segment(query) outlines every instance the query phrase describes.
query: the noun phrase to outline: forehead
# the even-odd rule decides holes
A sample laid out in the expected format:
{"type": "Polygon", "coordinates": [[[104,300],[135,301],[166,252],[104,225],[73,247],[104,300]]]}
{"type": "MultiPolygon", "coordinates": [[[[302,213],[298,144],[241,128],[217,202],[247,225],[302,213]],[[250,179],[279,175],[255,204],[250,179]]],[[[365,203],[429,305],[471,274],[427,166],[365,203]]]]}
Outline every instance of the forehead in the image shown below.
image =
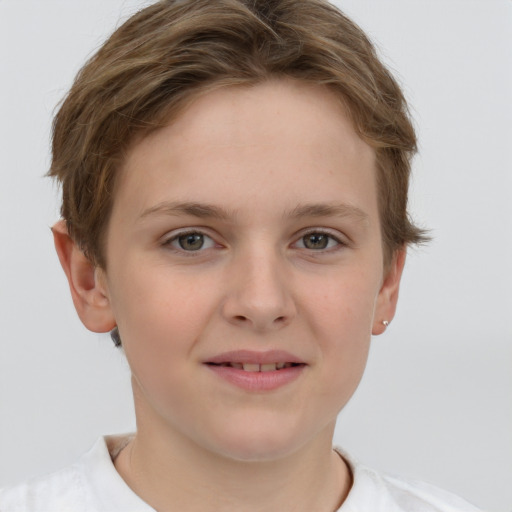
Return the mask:
{"type": "Polygon", "coordinates": [[[250,198],[253,205],[262,196],[267,201],[271,198],[282,203],[289,211],[302,202],[306,191],[312,202],[338,202],[354,188],[367,189],[376,196],[375,179],[375,157],[373,149],[358,137],[338,97],[326,87],[290,80],[275,80],[252,86],[224,87],[198,95],[186,108],[165,127],[136,143],[128,153],[119,177],[118,191],[137,208],[145,209],[167,199],[169,194],[177,195],[179,200],[210,201],[213,193],[217,193],[217,201],[228,201],[233,208],[243,207],[250,198]]]}

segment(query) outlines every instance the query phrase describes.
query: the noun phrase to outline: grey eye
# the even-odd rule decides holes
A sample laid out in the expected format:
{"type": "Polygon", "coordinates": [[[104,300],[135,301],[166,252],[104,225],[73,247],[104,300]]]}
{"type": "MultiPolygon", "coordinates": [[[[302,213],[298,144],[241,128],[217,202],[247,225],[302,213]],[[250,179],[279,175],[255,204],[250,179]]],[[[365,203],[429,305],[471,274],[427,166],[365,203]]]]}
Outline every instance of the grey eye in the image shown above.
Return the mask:
{"type": "Polygon", "coordinates": [[[343,245],[340,241],[333,236],[329,234],[321,232],[310,232],[300,238],[296,244],[299,248],[318,251],[335,248],[337,246],[343,245]]]}
{"type": "Polygon", "coordinates": [[[205,235],[198,233],[189,233],[178,236],[176,239],[181,249],[188,251],[195,251],[199,250],[204,247],[205,239],[205,235]]]}
{"type": "Polygon", "coordinates": [[[318,250],[325,249],[328,247],[331,236],[321,233],[311,233],[301,238],[305,248],[309,249],[318,250]]]}
{"type": "Polygon", "coordinates": [[[207,249],[213,248],[216,246],[216,242],[209,236],[199,231],[190,231],[188,232],[182,232],[177,234],[163,243],[163,245],[172,247],[174,250],[184,252],[198,252],[207,249]]]}

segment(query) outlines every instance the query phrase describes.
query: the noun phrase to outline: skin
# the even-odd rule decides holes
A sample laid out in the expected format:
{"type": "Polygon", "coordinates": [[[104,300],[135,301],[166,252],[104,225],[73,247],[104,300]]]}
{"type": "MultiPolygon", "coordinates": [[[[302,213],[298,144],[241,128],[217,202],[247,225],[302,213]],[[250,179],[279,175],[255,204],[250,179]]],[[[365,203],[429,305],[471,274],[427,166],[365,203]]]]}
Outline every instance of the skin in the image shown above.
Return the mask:
{"type": "Polygon", "coordinates": [[[351,484],[350,470],[331,447],[336,417],[355,391],[364,371],[372,333],[381,334],[385,328],[381,321],[393,319],[405,255],[400,250],[384,268],[373,150],[357,136],[335,95],[321,86],[281,80],[243,88],[222,88],[199,97],[172,123],[134,145],[127,156],[116,186],[114,206],[106,234],[106,269],[94,268],[68,236],[62,221],[54,227],[56,245],[80,319],[93,332],[107,332],[117,324],[131,370],[137,420],[137,435],[115,461],[116,468],[131,488],[157,510],[208,511],[256,510],[333,511],[344,501],[351,484]],[[257,351],[283,349],[306,363],[295,380],[272,391],[248,391],[223,380],[204,363],[219,354],[238,349],[257,351]],[[179,235],[193,232],[203,246],[194,252],[181,247],[179,235]]]}

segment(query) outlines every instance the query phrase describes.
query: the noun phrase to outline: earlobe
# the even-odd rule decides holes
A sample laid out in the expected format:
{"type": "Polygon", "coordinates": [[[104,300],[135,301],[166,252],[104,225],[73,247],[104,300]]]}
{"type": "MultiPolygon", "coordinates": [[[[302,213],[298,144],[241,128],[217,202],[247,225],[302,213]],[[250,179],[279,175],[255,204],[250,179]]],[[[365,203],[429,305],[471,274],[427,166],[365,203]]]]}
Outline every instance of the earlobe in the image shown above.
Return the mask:
{"type": "Polygon", "coordinates": [[[395,314],[398,299],[400,283],[406,258],[406,247],[396,251],[390,264],[378,295],[375,311],[372,332],[373,335],[378,335],[384,332],[393,318],[395,314]]]}
{"type": "Polygon", "coordinates": [[[74,305],[77,312],[83,324],[90,330],[94,332],[108,332],[116,325],[109,299],[103,270],[93,264],[70,237],[64,220],[60,220],[52,228],[55,247],[62,267],[67,277],[74,305]]]}

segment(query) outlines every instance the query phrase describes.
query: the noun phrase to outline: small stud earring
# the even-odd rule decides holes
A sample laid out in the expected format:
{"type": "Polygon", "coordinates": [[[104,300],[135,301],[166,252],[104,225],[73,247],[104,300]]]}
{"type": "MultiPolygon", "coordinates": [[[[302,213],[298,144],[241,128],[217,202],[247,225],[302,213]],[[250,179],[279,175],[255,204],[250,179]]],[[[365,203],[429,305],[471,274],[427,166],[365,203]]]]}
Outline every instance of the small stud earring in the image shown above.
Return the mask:
{"type": "Polygon", "coordinates": [[[389,321],[387,320],[383,320],[382,323],[386,328],[389,326],[389,321]]]}

